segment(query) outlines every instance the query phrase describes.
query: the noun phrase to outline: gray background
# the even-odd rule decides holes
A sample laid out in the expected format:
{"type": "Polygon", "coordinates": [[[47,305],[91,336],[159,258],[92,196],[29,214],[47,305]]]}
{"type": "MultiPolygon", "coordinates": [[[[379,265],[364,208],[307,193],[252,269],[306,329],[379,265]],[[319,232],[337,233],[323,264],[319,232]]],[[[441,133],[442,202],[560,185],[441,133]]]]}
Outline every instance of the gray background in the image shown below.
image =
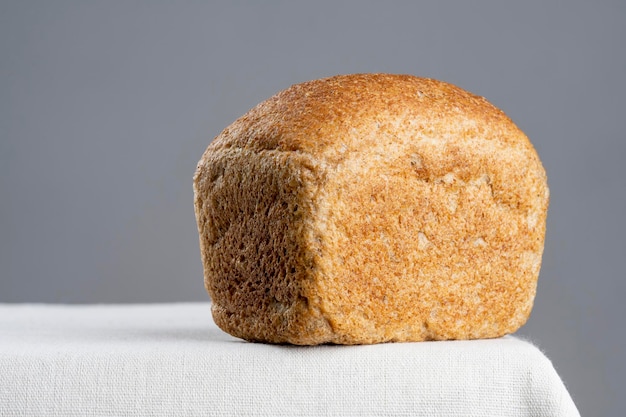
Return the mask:
{"type": "Polygon", "coordinates": [[[446,80],[485,97],[505,111],[531,138],[547,169],[552,194],[546,245],[535,309],[522,334],[537,343],[553,361],[583,415],[623,416],[624,336],[624,281],[626,191],[624,122],[626,117],[626,6],[622,1],[568,2],[440,2],[436,4],[356,2],[269,2],[251,7],[238,2],[216,4],[196,2],[141,2],[1,1],[0,6],[0,302],[92,303],[97,302],[164,302],[205,300],[193,209],[191,180],[195,165],[211,138],[253,105],[293,83],[340,73],[365,72],[409,73],[446,80]]]}

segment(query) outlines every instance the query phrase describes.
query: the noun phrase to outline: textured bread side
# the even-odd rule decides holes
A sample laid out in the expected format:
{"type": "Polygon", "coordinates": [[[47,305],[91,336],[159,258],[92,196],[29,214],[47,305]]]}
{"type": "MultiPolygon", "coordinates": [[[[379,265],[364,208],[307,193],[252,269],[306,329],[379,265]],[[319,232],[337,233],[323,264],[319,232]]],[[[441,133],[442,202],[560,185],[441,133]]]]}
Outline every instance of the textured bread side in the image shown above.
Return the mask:
{"type": "Polygon", "coordinates": [[[212,143],[201,160],[195,177],[196,207],[207,288],[213,300],[213,314],[218,325],[231,334],[250,340],[312,344],[329,342],[345,344],[496,337],[515,331],[526,321],[533,304],[543,248],[548,197],[545,172],[530,142],[506,115],[485,100],[446,83],[409,76],[378,74],[339,76],[296,85],[263,102],[223,131],[212,143]]]}
{"type": "Polygon", "coordinates": [[[515,331],[526,321],[532,307],[542,254],[547,190],[537,161],[529,158],[525,150],[490,142],[486,138],[470,139],[457,136],[449,140],[415,141],[413,136],[402,136],[396,131],[389,138],[395,145],[384,144],[385,133],[378,132],[378,144],[340,161],[330,172],[320,204],[318,228],[324,238],[323,255],[316,259],[319,269],[318,292],[323,294],[321,307],[343,343],[362,343],[438,339],[465,339],[495,337],[515,331]]]}
{"type": "Polygon", "coordinates": [[[315,217],[313,203],[318,181],[307,158],[276,150],[258,152],[237,148],[208,148],[199,165],[194,182],[196,215],[200,236],[201,253],[205,272],[205,285],[213,301],[212,307],[214,319],[217,325],[232,335],[249,340],[282,343],[316,344],[321,340],[329,340],[331,331],[326,320],[308,303],[307,296],[314,279],[314,267],[311,251],[308,244],[312,221],[315,217]]]}

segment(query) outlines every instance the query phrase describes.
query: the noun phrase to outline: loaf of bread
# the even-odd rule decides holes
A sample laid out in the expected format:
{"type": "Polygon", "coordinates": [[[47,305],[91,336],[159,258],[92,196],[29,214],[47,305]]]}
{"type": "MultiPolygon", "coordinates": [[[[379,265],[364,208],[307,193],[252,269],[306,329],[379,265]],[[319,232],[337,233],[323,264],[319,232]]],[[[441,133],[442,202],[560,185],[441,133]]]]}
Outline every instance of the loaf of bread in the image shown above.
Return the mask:
{"type": "Polygon", "coordinates": [[[533,304],[543,249],[549,195],[545,172],[534,148],[521,130],[502,112],[486,100],[445,82],[405,75],[361,74],[337,76],[295,85],[266,100],[235,121],[213,140],[200,160],[194,178],[195,206],[206,287],[212,300],[212,316],[219,327],[237,337],[252,341],[309,345],[326,343],[349,344],[498,337],[516,331],[527,320],[533,304]]]}

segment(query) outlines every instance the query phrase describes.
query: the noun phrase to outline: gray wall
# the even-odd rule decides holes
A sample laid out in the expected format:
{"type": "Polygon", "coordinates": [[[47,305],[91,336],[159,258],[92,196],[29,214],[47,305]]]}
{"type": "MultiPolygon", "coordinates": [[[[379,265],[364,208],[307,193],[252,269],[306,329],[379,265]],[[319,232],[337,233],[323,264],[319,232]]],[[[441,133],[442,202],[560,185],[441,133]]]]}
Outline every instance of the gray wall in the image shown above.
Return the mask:
{"type": "Polygon", "coordinates": [[[4,1],[0,2],[0,302],[153,302],[205,300],[193,210],[191,179],[195,165],[211,138],[250,107],[290,84],[340,73],[363,72],[408,73],[442,79],[484,96],[507,112],[534,142],[548,172],[552,195],[544,260],[533,317],[520,333],[536,342],[552,359],[584,415],[620,416],[626,408],[621,381],[626,373],[624,353],[624,281],[626,190],[624,120],[626,116],[626,3],[617,1],[523,2],[409,2],[383,6],[376,2],[267,2],[262,6],[245,6],[241,3],[167,2],[4,1]]]}

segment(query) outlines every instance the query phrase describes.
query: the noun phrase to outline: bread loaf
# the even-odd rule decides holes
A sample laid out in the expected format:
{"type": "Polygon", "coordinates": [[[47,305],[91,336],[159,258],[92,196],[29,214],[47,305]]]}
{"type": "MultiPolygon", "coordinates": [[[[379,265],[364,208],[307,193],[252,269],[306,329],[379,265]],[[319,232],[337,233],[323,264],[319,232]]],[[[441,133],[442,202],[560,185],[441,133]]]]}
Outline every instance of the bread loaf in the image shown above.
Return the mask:
{"type": "Polygon", "coordinates": [[[262,102],[232,124],[213,140],[200,160],[194,178],[195,206],[206,287],[212,300],[212,314],[217,325],[234,336],[252,341],[309,345],[325,343],[348,344],[455,339],[494,338],[513,332],[526,322],[533,304],[543,249],[549,195],[545,172],[536,152],[524,133],[502,112],[486,100],[445,82],[405,75],[359,74],[339,76],[297,84],[262,102]]]}

